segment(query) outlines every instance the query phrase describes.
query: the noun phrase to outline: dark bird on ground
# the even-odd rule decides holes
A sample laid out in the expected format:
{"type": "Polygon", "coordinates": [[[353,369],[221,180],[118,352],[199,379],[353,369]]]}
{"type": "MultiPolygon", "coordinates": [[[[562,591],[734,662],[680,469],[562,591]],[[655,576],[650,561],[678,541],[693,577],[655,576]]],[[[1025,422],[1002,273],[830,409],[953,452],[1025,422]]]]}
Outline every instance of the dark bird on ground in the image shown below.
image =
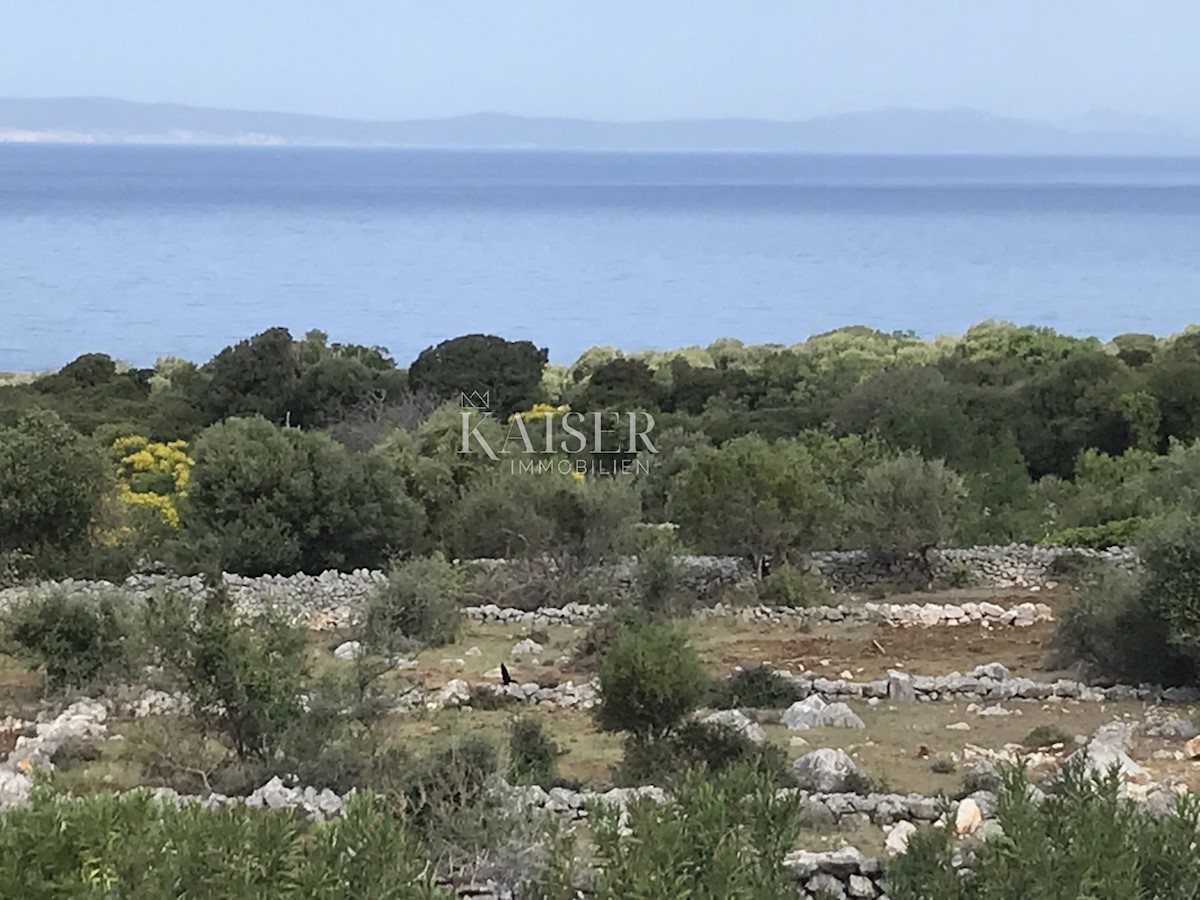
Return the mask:
{"type": "Polygon", "coordinates": [[[501,673],[502,684],[506,686],[514,682],[509,673],[506,666],[502,663],[500,667],[501,673]]]}

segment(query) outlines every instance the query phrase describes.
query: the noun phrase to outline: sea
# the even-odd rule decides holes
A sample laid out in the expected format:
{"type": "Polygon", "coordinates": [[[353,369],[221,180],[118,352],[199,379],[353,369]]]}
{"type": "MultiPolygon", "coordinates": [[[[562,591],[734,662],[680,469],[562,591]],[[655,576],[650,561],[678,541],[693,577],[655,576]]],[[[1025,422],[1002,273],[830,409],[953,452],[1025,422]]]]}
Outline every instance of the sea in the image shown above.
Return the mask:
{"type": "Polygon", "coordinates": [[[826,156],[738,153],[659,153],[89,146],[0,144],[0,372],[55,368],[85,352],[102,352],[142,367],[167,354],[203,361],[228,344],[273,326],[326,332],[333,341],[386,347],[401,366],[440,340],[468,333],[493,333],[548,348],[552,362],[569,363],[591,345],[610,345],[627,350],[705,345],[720,337],[789,344],[841,326],[859,325],[926,336],[957,334],[984,318],[1002,319],[1106,338],[1125,332],[1171,333],[1200,320],[1200,159],[826,156]]]}

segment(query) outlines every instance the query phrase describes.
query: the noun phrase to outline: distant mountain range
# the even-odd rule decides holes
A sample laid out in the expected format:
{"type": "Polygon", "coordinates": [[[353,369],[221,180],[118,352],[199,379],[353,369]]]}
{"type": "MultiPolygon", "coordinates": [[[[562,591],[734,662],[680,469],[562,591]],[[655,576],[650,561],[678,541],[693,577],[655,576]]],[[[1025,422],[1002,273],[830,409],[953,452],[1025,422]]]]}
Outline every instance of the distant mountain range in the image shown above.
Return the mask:
{"type": "Polygon", "coordinates": [[[1072,122],[1051,124],[1002,117],[971,110],[924,111],[897,109],[820,117],[798,121],[747,119],[672,120],[625,123],[487,114],[405,121],[367,121],[292,114],[211,109],[170,104],[147,104],[100,98],[0,99],[0,142],[53,142],[110,144],[183,144],[394,147],[472,149],[768,151],[784,152],[913,154],[1200,155],[1200,128],[1189,128],[1152,118],[1097,112],[1072,122]]]}

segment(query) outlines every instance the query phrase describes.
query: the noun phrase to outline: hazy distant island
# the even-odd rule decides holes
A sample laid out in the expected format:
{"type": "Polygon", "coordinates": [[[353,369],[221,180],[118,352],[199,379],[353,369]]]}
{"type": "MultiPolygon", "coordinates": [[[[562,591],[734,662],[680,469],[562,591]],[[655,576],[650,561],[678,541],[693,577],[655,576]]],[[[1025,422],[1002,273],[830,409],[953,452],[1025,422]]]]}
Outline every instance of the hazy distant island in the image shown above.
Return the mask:
{"type": "Polygon", "coordinates": [[[146,104],[104,98],[0,99],[0,142],[124,145],[245,145],[428,148],[497,150],[508,149],[635,151],[744,151],[826,153],[1076,155],[1200,155],[1200,129],[1155,118],[1098,112],[1068,122],[1046,123],[1003,117],[968,109],[934,111],[890,109],[789,121],[732,118],[723,119],[608,122],[566,118],[540,118],[486,113],[448,118],[399,121],[368,121],[293,114],[212,109],[172,104],[146,104]]]}

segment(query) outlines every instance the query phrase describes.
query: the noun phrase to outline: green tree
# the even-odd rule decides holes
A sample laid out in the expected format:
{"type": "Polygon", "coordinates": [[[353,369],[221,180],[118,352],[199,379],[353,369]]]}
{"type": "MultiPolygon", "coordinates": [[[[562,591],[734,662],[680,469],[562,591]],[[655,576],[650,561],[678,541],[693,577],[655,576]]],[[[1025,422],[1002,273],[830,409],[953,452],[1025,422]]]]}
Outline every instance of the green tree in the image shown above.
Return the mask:
{"type": "Polygon", "coordinates": [[[48,573],[62,570],[68,555],[86,550],[90,543],[90,531],[109,483],[101,450],[68,426],[53,412],[37,412],[24,415],[14,427],[0,426],[0,556],[17,550],[32,555],[37,566],[48,573]]]}
{"type": "Polygon", "coordinates": [[[232,419],[204,430],[191,447],[194,466],[183,516],[187,538],[204,560],[219,561],[226,570],[247,574],[317,572],[332,568],[378,567],[394,552],[408,550],[418,542],[424,526],[424,513],[379,459],[351,456],[327,435],[276,426],[262,418],[232,419]]]}
{"type": "Polygon", "coordinates": [[[761,564],[764,557],[808,551],[834,518],[834,496],[822,479],[811,452],[799,442],[786,440],[771,443],[753,434],[730,441],[720,448],[697,448],[669,489],[667,509],[670,520],[679,525],[681,538],[700,552],[746,556],[761,564]]]}
{"type": "Polygon", "coordinates": [[[299,356],[291,335],[286,329],[275,327],[224,349],[201,369],[205,378],[194,387],[202,393],[193,400],[206,414],[210,422],[220,421],[228,417],[261,415],[272,423],[285,424],[301,372],[299,356]]]}
{"type": "Polygon", "coordinates": [[[694,649],[683,635],[666,625],[654,623],[637,623],[624,628],[619,634],[603,660],[600,672],[600,701],[594,712],[595,721],[603,731],[627,731],[634,740],[644,742],[663,737],[682,722],[702,701],[708,690],[708,677],[694,649]]]}
{"type": "Polygon", "coordinates": [[[953,532],[965,493],[962,479],[939,460],[929,461],[914,453],[907,453],[877,463],[867,470],[852,500],[850,516],[861,545],[875,553],[887,556],[919,556],[929,566],[928,553],[943,543],[953,532]]]}
{"type": "Polygon", "coordinates": [[[410,385],[413,389],[426,391],[439,398],[458,402],[460,393],[487,395],[491,411],[502,418],[527,407],[537,400],[543,371],[548,359],[548,352],[527,341],[509,341],[493,335],[472,334],[445,341],[422,352],[409,368],[410,385]]]}

